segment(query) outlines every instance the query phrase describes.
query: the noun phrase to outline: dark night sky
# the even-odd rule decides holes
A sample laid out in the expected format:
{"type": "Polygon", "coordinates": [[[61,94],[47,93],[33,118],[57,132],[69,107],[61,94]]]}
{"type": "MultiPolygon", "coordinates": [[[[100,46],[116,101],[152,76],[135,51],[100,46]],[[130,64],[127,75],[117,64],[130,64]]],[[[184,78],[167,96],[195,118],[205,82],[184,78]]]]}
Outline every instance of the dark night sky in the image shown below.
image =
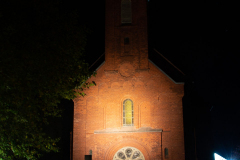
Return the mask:
{"type": "MultiPolygon", "coordinates": [[[[148,34],[153,37],[152,44],[156,48],[189,76],[191,76],[195,84],[196,90],[196,94],[200,96],[205,103],[213,107],[210,112],[212,129],[214,146],[214,151],[227,158],[231,157],[231,153],[240,143],[239,115],[240,111],[238,99],[239,95],[238,89],[240,88],[239,81],[240,68],[238,64],[237,54],[240,50],[238,47],[239,41],[239,25],[237,25],[237,10],[236,5],[227,1],[193,2],[184,2],[180,1],[174,4],[170,2],[162,2],[151,0],[149,8],[150,26],[154,30],[148,34]]],[[[209,132],[207,129],[205,132],[209,132]]]]}
{"type": "MultiPolygon", "coordinates": [[[[227,158],[231,156],[231,152],[240,144],[240,131],[239,123],[240,103],[238,99],[240,95],[238,91],[240,87],[239,83],[240,79],[239,75],[240,69],[238,62],[237,54],[240,50],[238,46],[239,44],[239,28],[238,21],[239,21],[237,4],[226,0],[205,1],[167,1],[151,0],[148,2],[149,8],[148,12],[149,20],[149,49],[155,48],[160,52],[190,77],[194,84],[196,93],[202,100],[206,104],[213,108],[209,112],[211,116],[211,131],[205,132],[212,132],[214,143],[214,151],[227,158]]],[[[101,1],[88,1],[86,2],[75,2],[70,5],[70,9],[75,3],[74,7],[78,9],[81,14],[81,22],[86,24],[93,31],[89,38],[87,49],[87,57],[89,62],[92,63],[104,52],[104,3],[101,1]]]]}
{"type": "MultiPolygon", "coordinates": [[[[209,105],[214,106],[210,112],[214,146],[214,151],[227,158],[231,157],[231,153],[240,142],[239,115],[240,112],[238,99],[239,95],[238,89],[240,88],[239,81],[240,68],[238,64],[237,54],[240,51],[238,47],[239,41],[238,39],[239,35],[236,12],[236,5],[227,1],[193,2],[180,2],[173,4],[169,2],[156,2],[152,0],[149,4],[153,3],[150,19],[154,31],[152,34],[154,46],[187,74],[192,77],[195,84],[197,94],[209,105]],[[158,26],[155,25],[157,21],[160,22],[158,26]]],[[[205,132],[209,132],[207,129],[205,132]]]]}
{"type": "MultiPolygon", "coordinates": [[[[235,2],[227,0],[193,1],[174,1],[148,0],[148,10],[149,50],[155,48],[186,74],[194,88],[194,94],[198,96],[201,101],[195,101],[196,105],[206,105],[208,109],[207,112],[210,117],[208,129],[201,126],[201,132],[196,133],[200,139],[206,136],[204,132],[212,133],[213,139],[213,150],[228,159],[237,146],[240,146],[240,130],[239,123],[240,103],[239,99],[240,95],[239,91],[240,87],[240,69],[239,60],[237,56],[240,52],[239,43],[240,32],[239,17],[239,5],[235,2]]],[[[86,60],[91,64],[98,59],[98,57],[104,53],[105,42],[105,3],[101,0],[86,1],[68,0],[63,0],[63,7],[66,11],[75,10],[79,11],[79,23],[84,24],[92,31],[89,35],[86,51],[86,60]]],[[[69,154],[68,148],[64,150],[69,154]]],[[[202,114],[203,120],[206,115],[202,114]]],[[[201,123],[201,119],[199,119],[199,126],[201,123]]],[[[72,114],[67,112],[67,116],[72,114]]],[[[199,112],[198,117],[202,117],[199,112]]],[[[204,147],[204,143],[199,146],[204,147]]],[[[65,139],[69,140],[69,136],[65,139]]],[[[70,134],[66,133],[67,137],[70,134]]]]}

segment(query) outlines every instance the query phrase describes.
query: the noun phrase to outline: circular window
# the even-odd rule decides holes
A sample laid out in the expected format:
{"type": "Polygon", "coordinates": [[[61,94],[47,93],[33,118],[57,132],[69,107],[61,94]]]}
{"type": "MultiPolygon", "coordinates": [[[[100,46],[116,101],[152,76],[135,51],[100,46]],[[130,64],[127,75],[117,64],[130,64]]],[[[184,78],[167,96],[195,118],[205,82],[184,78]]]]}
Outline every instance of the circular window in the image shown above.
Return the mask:
{"type": "Polygon", "coordinates": [[[142,153],[137,149],[133,147],[125,147],[117,151],[113,158],[113,160],[145,160],[145,159],[142,153]]]}

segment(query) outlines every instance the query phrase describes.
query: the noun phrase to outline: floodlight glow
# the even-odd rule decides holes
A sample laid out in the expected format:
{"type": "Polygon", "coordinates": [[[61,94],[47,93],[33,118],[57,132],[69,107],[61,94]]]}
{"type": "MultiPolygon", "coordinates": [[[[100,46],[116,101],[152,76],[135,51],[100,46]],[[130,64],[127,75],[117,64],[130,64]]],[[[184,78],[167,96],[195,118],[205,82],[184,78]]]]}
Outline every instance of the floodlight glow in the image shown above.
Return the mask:
{"type": "Polygon", "coordinates": [[[226,159],[215,153],[214,152],[214,156],[215,160],[228,160],[226,159]]]}

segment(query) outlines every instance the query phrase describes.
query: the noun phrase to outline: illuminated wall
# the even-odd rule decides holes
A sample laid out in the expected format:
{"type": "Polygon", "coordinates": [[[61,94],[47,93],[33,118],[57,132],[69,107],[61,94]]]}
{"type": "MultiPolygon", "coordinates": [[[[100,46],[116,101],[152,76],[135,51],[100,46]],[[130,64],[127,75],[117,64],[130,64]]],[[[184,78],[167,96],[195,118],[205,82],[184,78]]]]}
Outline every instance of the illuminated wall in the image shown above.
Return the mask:
{"type": "MultiPolygon", "coordinates": [[[[105,48],[105,62],[97,71],[97,76],[89,79],[89,81],[95,81],[97,85],[86,90],[87,97],[79,97],[74,100],[74,119],[73,142],[73,160],[83,160],[85,155],[92,153],[93,160],[112,160],[117,158],[124,159],[123,156],[127,156],[127,151],[133,150],[131,156],[135,155],[144,160],[184,160],[183,117],[182,108],[183,84],[177,84],[173,81],[151,62],[148,59],[147,19],[147,8],[145,0],[135,0],[124,2],[125,3],[131,2],[131,21],[129,20],[127,24],[121,22],[121,0],[106,0],[106,25],[105,48]]],[[[130,156],[129,159],[134,159],[130,156]]]]}

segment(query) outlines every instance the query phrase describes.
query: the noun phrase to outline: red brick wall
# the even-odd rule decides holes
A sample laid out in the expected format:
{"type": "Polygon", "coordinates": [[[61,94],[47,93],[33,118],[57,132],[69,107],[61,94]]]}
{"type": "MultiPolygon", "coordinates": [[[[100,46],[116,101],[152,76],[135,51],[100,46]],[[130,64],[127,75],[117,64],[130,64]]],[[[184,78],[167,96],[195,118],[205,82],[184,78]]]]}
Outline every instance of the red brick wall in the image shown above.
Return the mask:
{"type": "Polygon", "coordinates": [[[121,11],[120,13],[121,0],[106,0],[106,11],[105,64],[98,69],[96,77],[91,77],[88,81],[95,81],[97,85],[85,91],[87,96],[83,97],[79,97],[74,100],[74,117],[73,140],[73,160],[84,160],[84,155],[88,155],[90,150],[92,150],[93,160],[112,160],[116,152],[123,147],[134,147],[141,151],[146,160],[165,160],[164,148],[168,148],[169,152],[168,160],[184,160],[183,118],[182,108],[183,84],[176,84],[172,81],[148,60],[147,25],[146,0],[132,0],[132,24],[128,25],[122,25],[120,19],[121,11]],[[123,101],[130,98],[133,102],[134,114],[134,127],[123,127],[123,101]],[[124,38],[128,36],[130,41],[128,46],[124,46],[124,38]],[[128,47],[127,54],[124,47],[128,47]]]}
{"type": "Polygon", "coordinates": [[[83,159],[85,154],[89,154],[89,150],[92,150],[93,154],[93,159],[98,160],[103,159],[105,160],[112,159],[116,151],[123,147],[130,146],[138,149],[144,154],[145,159],[156,160],[164,159],[163,148],[169,148],[169,160],[184,160],[184,154],[183,126],[182,111],[183,84],[176,84],[149,62],[149,70],[139,71],[134,71],[133,76],[125,77],[118,72],[114,73],[106,71],[106,65],[103,65],[97,72],[97,76],[89,79],[89,82],[93,80],[98,84],[86,91],[87,96],[78,98],[74,100],[74,115],[73,148],[73,156],[74,160],[83,159]],[[122,124],[122,102],[129,97],[133,101],[134,109],[134,129],[136,130],[142,127],[150,127],[153,129],[162,129],[164,132],[137,132],[121,133],[123,127],[122,124]],[[108,132],[113,131],[120,133],[107,133],[95,134],[96,131],[108,132]]]}
{"type": "Polygon", "coordinates": [[[109,70],[116,70],[122,62],[131,61],[135,69],[148,69],[147,63],[148,64],[147,58],[148,56],[148,47],[147,24],[147,11],[146,0],[132,0],[132,21],[131,25],[121,25],[121,0],[106,0],[106,9],[105,32],[105,57],[107,66],[106,69],[109,70]],[[124,53],[124,37],[129,37],[130,44],[126,47],[130,48],[129,53],[124,53]],[[127,55],[124,57],[122,56],[127,55]]]}

